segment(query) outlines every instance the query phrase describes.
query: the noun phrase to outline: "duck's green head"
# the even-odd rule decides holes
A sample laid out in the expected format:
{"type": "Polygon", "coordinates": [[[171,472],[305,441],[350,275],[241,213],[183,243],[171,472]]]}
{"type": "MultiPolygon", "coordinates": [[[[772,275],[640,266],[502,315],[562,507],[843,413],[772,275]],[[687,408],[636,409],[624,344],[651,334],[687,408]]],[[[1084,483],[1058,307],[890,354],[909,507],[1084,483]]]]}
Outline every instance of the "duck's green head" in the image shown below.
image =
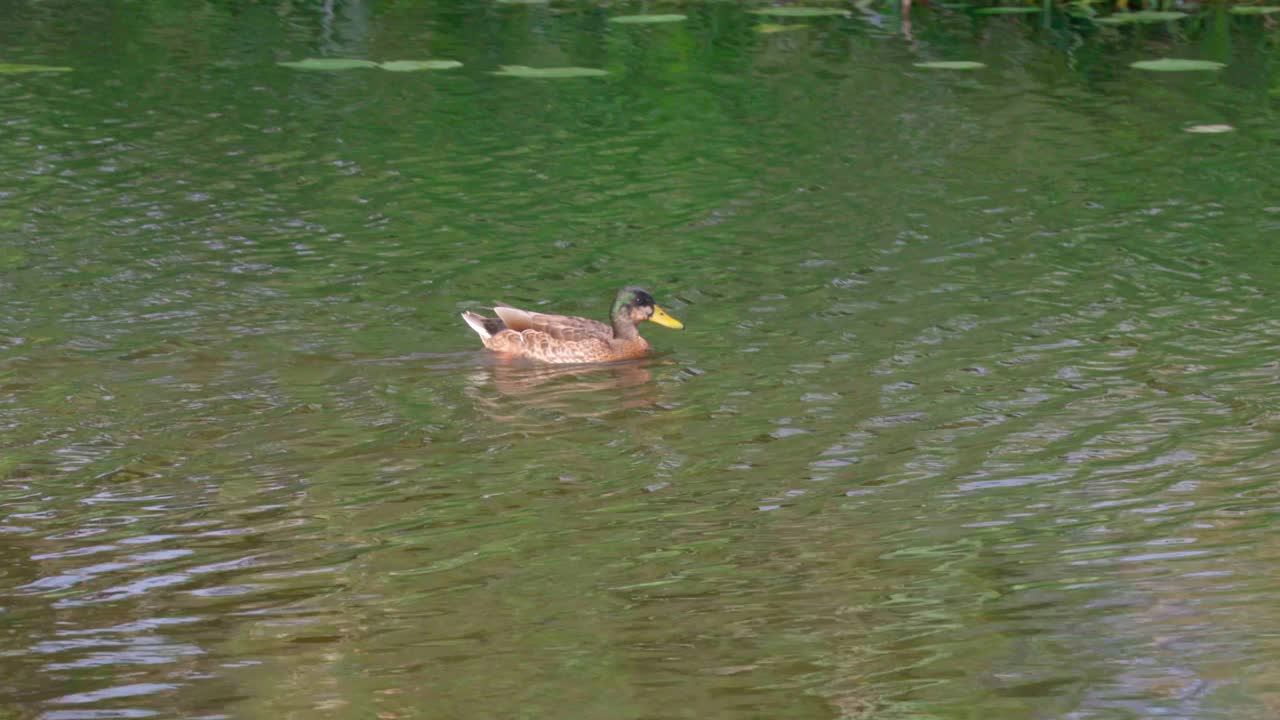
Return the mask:
{"type": "Polygon", "coordinates": [[[618,292],[611,311],[611,317],[616,320],[625,318],[635,324],[646,320],[673,329],[683,329],[683,324],[671,316],[657,305],[653,297],[645,290],[635,287],[626,287],[618,292]]]}

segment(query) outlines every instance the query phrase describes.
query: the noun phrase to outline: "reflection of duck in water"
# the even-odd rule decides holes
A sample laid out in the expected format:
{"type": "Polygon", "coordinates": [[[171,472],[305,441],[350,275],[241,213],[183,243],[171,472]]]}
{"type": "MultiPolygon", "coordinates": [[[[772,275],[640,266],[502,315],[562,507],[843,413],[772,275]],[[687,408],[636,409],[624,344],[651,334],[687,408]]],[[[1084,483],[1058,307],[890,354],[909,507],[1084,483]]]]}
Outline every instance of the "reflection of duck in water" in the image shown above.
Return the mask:
{"type": "Polygon", "coordinates": [[[649,361],[551,366],[518,361],[512,362],[502,360],[472,374],[468,394],[494,419],[509,424],[532,423],[531,430],[551,432],[558,425],[548,422],[547,412],[555,419],[604,417],[618,411],[650,406],[661,400],[661,393],[654,383],[649,361]]]}
{"type": "Polygon", "coordinates": [[[492,378],[497,389],[505,395],[521,395],[540,390],[549,398],[560,396],[568,397],[578,393],[595,391],[620,390],[648,384],[652,379],[652,373],[645,367],[635,363],[621,363],[614,365],[555,367],[498,363],[492,367],[492,378]]]}
{"type": "Polygon", "coordinates": [[[522,357],[548,363],[586,363],[609,362],[643,357],[649,354],[650,346],[638,333],[637,324],[647,320],[674,329],[681,329],[683,325],[657,306],[652,296],[639,288],[627,287],[618,292],[611,310],[611,325],[580,317],[535,313],[500,304],[494,308],[497,318],[488,318],[472,312],[462,312],[462,317],[480,336],[486,348],[511,357],[522,357]]]}

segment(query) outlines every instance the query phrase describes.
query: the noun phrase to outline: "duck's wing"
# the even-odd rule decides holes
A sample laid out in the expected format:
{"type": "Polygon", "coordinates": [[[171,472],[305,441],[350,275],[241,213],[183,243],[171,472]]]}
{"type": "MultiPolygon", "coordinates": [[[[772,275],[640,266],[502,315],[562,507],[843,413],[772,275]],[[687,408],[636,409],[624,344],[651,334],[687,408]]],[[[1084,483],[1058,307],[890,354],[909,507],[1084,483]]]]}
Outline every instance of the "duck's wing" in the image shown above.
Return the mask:
{"type": "Polygon", "coordinates": [[[504,305],[498,305],[494,309],[507,328],[517,332],[531,330],[546,334],[552,339],[568,342],[577,342],[589,340],[607,340],[613,338],[613,331],[610,325],[586,318],[532,312],[504,305]]]}

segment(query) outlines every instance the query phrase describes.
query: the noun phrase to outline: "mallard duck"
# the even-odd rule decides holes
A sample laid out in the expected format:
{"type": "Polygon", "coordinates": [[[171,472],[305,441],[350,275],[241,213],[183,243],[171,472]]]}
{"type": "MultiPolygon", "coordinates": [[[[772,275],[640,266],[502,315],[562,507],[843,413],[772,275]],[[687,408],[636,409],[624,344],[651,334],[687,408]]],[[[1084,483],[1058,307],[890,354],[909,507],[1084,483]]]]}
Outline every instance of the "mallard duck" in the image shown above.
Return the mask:
{"type": "Polygon", "coordinates": [[[498,317],[490,318],[471,312],[463,312],[462,317],[481,338],[485,348],[510,356],[527,358],[548,363],[582,363],[609,362],[643,357],[650,352],[650,344],[638,333],[637,324],[647,320],[669,328],[681,329],[684,325],[661,309],[649,293],[637,287],[626,287],[618,292],[611,310],[611,325],[581,317],[536,313],[501,304],[493,308],[498,317]]]}

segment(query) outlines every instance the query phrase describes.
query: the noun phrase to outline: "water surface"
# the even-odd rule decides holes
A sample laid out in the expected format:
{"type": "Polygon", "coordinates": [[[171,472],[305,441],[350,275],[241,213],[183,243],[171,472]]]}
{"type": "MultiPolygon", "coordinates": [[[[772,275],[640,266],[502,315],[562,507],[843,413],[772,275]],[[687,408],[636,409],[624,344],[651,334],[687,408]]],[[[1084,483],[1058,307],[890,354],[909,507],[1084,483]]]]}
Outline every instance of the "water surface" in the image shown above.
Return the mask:
{"type": "Polygon", "coordinates": [[[255,717],[896,718],[1272,718],[1280,708],[1280,548],[1275,541],[1280,264],[1274,29],[1212,10],[1177,25],[1099,30],[1065,18],[984,18],[919,7],[907,35],[895,13],[873,8],[770,35],[735,3],[686,4],[684,23],[625,27],[606,18],[647,8],[439,3],[3,2],[5,61],[74,66],[74,73],[0,76],[0,563],[0,693],[11,718],[255,717]],[[598,317],[621,285],[645,285],[688,329],[645,329],[659,354],[641,364],[556,370],[495,364],[457,314],[495,301],[598,317]],[[461,60],[458,70],[299,72],[275,63],[321,56],[461,60]],[[501,64],[603,67],[604,77],[540,82],[489,75],[501,64]],[[1129,62],[1163,55],[1227,61],[1220,74],[1154,75],[1128,69],[1129,62]],[[977,72],[924,71],[913,62],[973,58],[989,66],[977,72]],[[1208,137],[1182,131],[1198,123],[1231,123],[1237,131],[1208,137]]]}

